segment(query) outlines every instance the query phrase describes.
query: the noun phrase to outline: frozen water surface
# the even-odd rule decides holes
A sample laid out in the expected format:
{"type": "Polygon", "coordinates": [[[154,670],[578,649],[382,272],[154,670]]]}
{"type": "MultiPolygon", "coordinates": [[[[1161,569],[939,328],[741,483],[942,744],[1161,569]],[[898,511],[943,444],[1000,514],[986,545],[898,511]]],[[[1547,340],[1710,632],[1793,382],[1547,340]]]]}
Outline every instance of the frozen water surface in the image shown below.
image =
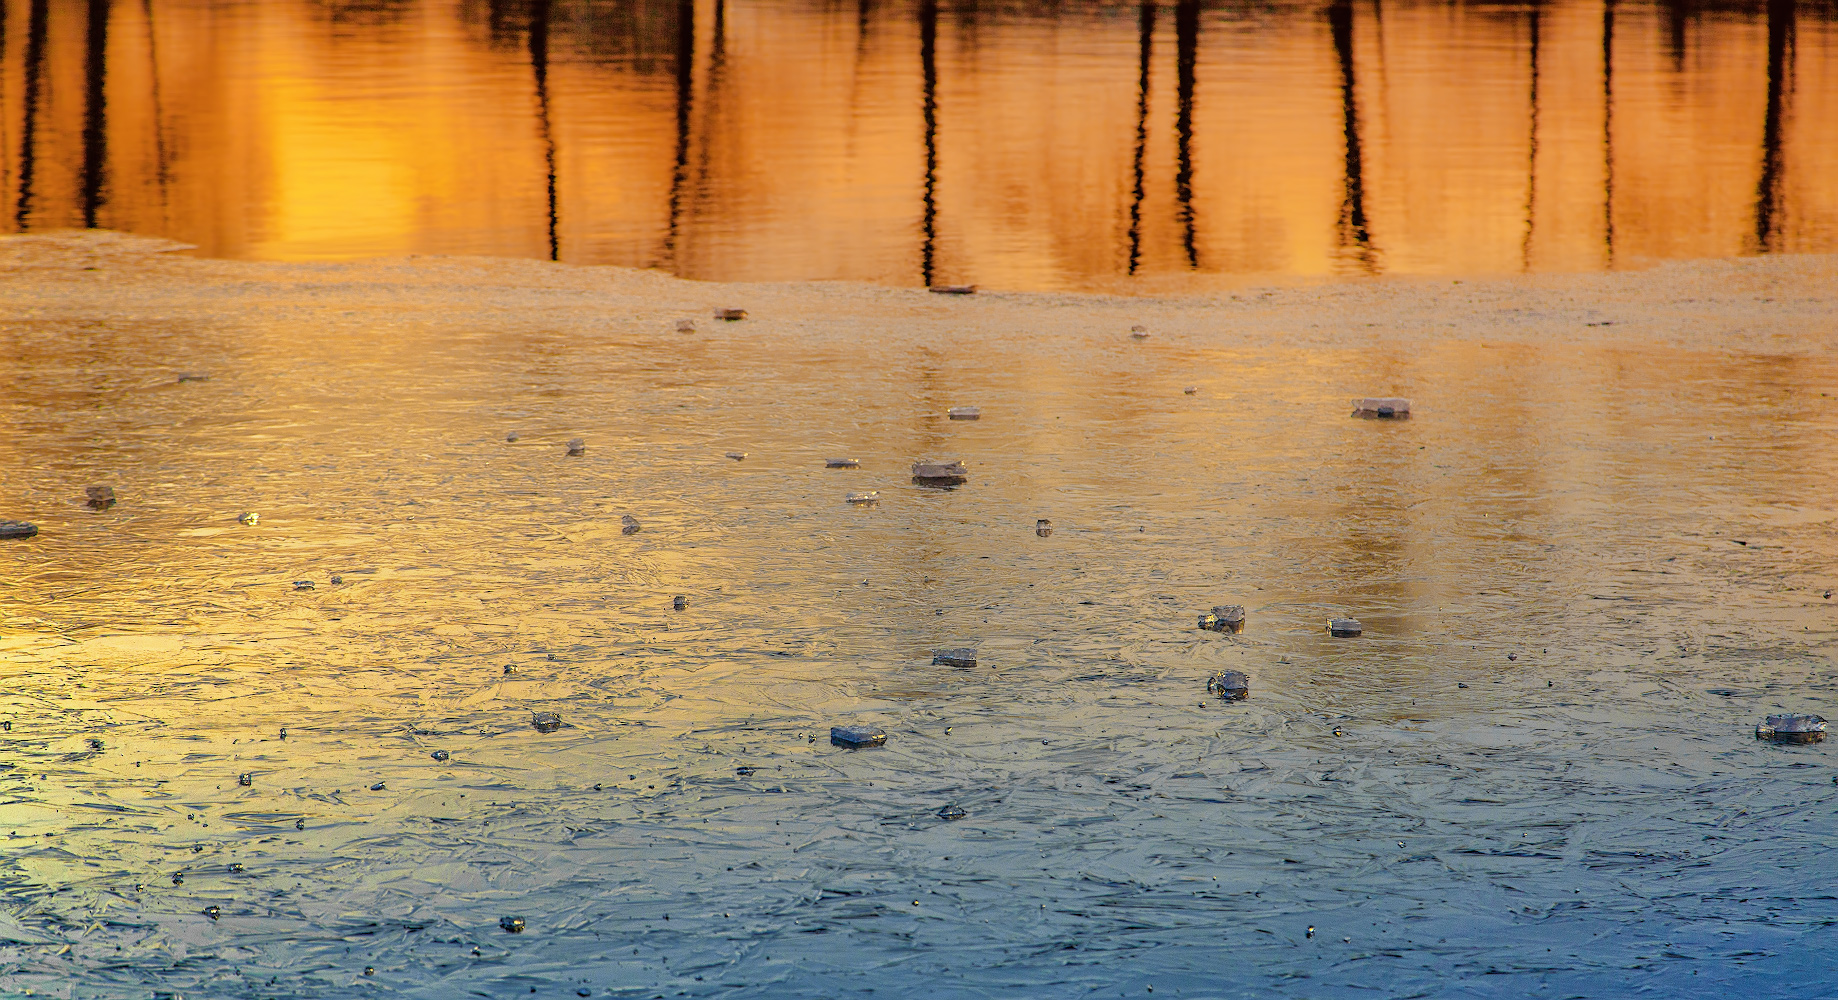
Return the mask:
{"type": "Polygon", "coordinates": [[[491,313],[446,324],[273,311],[248,319],[4,319],[10,367],[0,405],[0,515],[38,523],[38,537],[1,542],[0,992],[68,997],[629,996],[1391,996],[1824,995],[1838,989],[1834,743],[1781,747],[1752,736],[1766,714],[1831,711],[1834,413],[1838,369],[1823,346],[1667,347],[1641,339],[1525,341],[1271,333],[1252,347],[1176,310],[1156,312],[1154,345],[1115,346],[1116,316],[975,325],[748,324],[677,339],[662,309],[581,332],[491,313]],[[841,503],[822,457],[857,454],[884,502],[871,518],[841,503]],[[909,463],[942,452],[974,462],[976,478],[951,492],[911,484],[909,463]],[[1375,387],[1413,398],[1409,423],[1347,420],[1346,399],[1375,387]],[[1248,607],[1243,634],[1196,631],[1191,616],[1226,592],[1248,607]],[[884,750],[850,753],[822,737],[841,718],[885,729],[884,750]],[[1223,708],[1204,686],[1221,669],[1250,673],[1257,697],[1223,708]],[[503,442],[506,425],[541,441],[594,440],[578,460],[503,442]],[[971,392],[1005,419],[951,424],[942,403],[971,392]],[[929,665],[934,648],[979,645],[985,670],[929,665]],[[1354,608],[1367,628],[1360,642],[1332,640],[1321,623],[1354,608]],[[80,502],[94,480],[132,499],[101,512],[80,502]],[[731,440],[748,441],[747,463],[708,462],[731,440]],[[296,593],[292,580],[335,575],[343,585],[296,593]],[[1029,534],[1042,511],[1062,530],[1029,534]]]}

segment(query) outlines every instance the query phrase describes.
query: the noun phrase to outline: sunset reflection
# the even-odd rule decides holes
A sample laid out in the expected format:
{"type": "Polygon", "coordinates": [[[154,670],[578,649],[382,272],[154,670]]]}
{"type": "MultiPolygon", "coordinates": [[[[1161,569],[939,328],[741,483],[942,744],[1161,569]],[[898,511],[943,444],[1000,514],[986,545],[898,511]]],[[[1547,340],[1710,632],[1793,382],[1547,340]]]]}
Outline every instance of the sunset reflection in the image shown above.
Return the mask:
{"type": "Polygon", "coordinates": [[[92,225],[174,237],[216,256],[299,261],[413,253],[497,254],[666,269],[700,279],[854,279],[906,285],[973,281],[1000,288],[1153,288],[1212,277],[1615,269],[1675,258],[1838,248],[1838,134],[1819,125],[1837,112],[1832,8],[1780,0],[1713,7],[1592,0],[1472,6],[1356,0],[1255,6],[1189,1],[1025,10],[933,1],[843,4],[710,0],[403,0],[395,3],[3,0],[0,32],[0,184],[6,232],[92,225]]]}

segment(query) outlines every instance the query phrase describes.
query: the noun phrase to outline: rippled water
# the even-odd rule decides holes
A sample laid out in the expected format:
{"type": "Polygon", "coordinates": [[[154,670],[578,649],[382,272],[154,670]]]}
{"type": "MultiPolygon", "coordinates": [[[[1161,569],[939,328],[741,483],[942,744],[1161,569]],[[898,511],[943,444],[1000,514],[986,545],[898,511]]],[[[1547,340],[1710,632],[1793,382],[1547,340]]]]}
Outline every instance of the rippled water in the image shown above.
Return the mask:
{"type": "MultiPolygon", "coordinates": [[[[365,298],[329,271],[320,294],[262,307],[264,287],[227,281],[197,300],[138,301],[0,324],[11,365],[0,401],[0,514],[40,523],[37,539],[0,543],[0,795],[0,991],[83,997],[569,996],[1108,995],[1718,995],[1832,990],[1838,789],[1829,746],[1772,747],[1751,735],[1762,714],[1832,707],[1834,363],[1823,347],[1675,345],[1686,314],[1623,334],[1520,337],[1496,289],[1454,303],[1475,325],[1458,341],[1356,289],[1318,307],[1302,292],[1253,293],[1203,312],[1149,303],[942,299],[898,291],[722,289],[753,318],[677,336],[669,317],[701,314],[707,289],[656,283],[657,309],[557,289],[461,320],[430,321],[388,290],[365,298]],[[1350,419],[1347,398],[1380,391],[1414,398],[1408,422],[1350,419]],[[962,457],[971,478],[949,491],[914,485],[909,462],[962,457]],[[1225,602],[1249,607],[1241,636],[1197,631],[1195,616],[1225,602]],[[1204,681],[1222,667],[1250,673],[1251,699],[1222,706],[1204,681]],[[885,726],[884,750],[832,748],[828,726],[885,726]],[[978,646],[976,669],[931,666],[931,649],[978,646]],[[1368,335],[1308,329],[1336,313],[1372,316],[1368,335]],[[99,513],[81,505],[87,484],[111,483],[121,502],[99,513]],[[1357,616],[1363,637],[1330,639],[1324,620],[1357,616]],[[536,733],[534,711],[559,712],[565,728],[536,733]],[[951,405],[980,405],[980,421],[947,421],[951,405]]],[[[1629,315],[1523,289],[1512,306],[1566,330],[1629,315]]]]}
{"type": "Polygon", "coordinates": [[[411,252],[510,255],[655,268],[703,280],[862,280],[899,285],[973,282],[1004,289],[1157,290],[1230,286],[1257,275],[1477,274],[1638,268],[1667,259],[1838,249],[1838,18],[1831,0],[1585,0],[1460,4],[1397,0],[983,4],[953,0],[142,0],[0,0],[0,233],[93,225],[187,240],[211,256],[274,260],[344,259],[411,252]]]}

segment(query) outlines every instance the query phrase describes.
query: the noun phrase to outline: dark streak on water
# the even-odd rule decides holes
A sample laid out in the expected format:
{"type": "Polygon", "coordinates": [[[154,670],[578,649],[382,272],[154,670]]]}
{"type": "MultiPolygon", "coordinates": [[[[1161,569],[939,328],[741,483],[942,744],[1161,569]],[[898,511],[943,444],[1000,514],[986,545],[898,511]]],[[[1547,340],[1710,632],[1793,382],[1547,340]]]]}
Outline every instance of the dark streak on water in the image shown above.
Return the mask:
{"type": "Polygon", "coordinates": [[[1601,40],[1603,111],[1603,127],[1602,150],[1604,167],[1603,202],[1604,248],[1604,267],[1612,269],[1615,264],[1615,218],[1614,89],[1613,85],[1615,0],[1603,0],[1601,40]]]}
{"type": "Polygon", "coordinates": [[[15,213],[15,226],[23,231],[32,212],[37,165],[37,133],[43,81],[48,14],[48,0],[30,0],[24,63],[24,85],[22,97],[22,124],[19,155],[18,190],[15,213]]]}
{"type": "Polygon", "coordinates": [[[937,201],[936,197],[938,166],[937,131],[937,69],[936,65],[937,11],[936,0],[919,0],[919,53],[922,81],[921,103],[925,157],[925,169],[922,193],[921,250],[921,285],[930,288],[935,278],[937,229],[937,201]]]}
{"type": "Polygon", "coordinates": [[[558,232],[556,148],[550,118],[550,100],[548,83],[549,61],[550,0],[531,0],[528,31],[528,49],[533,75],[539,127],[546,169],[548,259],[560,261],[560,247],[558,232]]]}
{"type": "Polygon", "coordinates": [[[1193,200],[1194,172],[1193,146],[1194,132],[1194,104],[1196,97],[1196,67],[1200,30],[1200,0],[1175,0],[1177,108],[1175,126],[1178,163],[1175,178],[1177,218],[1181,228],[1187,268],[1197,269],[1200,265],[1193,200]]]}
{"type": "Polygon", "coordinates": [[[1755,209],[1755,234],[1757,252],[1769,252],[1778,249],[1777,214],[1779,210],[1782,158],[1781,140],[1782,120],[1792,96],[1794,9],[1794,0],[1768,0],[1767,13],[1768,46],[1767,99],[1763,134],[1760,178],[1757,185],[1755,209]]]}
{"type": "Polygon", "coordinates": [[[1362,162],[1363,158],[1353,45],[1353,14],[1350,0],[1334,0],[1326,9],[1339,66],[1345,163],[1343,178],[1343,199],[1339,217],[1340,248],[1348,253],[1363,273],[1378,274],[1378,255],[1372,245],[1367,222],[1362,162]]]}
{"type": "Polygon", "coordinates": [[[107,178],[107,95],[106,91],[108,32],[111,3],[107,0],[88,0],[85,21],[86,52],[84,65],[85,77],[83,136],[83,161],[81,174],[83,219],[86,228],[95,228],[106,196],[107,178]]]}
{"type": "Polygon", "coordinates": [[[1524,236],[1521,249],[1522,271],[1531,272],[1533,240],[1536,222],[1539,111],[1541,0],[1533,0],[1526,14],[1529,32],[1528,51],[1529,74],[1528,95],[1529,116],[1524,236]]]}
{"type": "Polygon", "coordinates": [[[1142,213],[1146,187],[1144,163],[1148,136],[1151,73],[1156,7],[1154,0],[1143,0],[1139,12],[1139,44],[1138,95],[1135,141],[1132,154],[1132,193],[1131,197],[1127,273],[1132,276],[1136,274],[1141,261],[1142,239],[1142,213]]]}

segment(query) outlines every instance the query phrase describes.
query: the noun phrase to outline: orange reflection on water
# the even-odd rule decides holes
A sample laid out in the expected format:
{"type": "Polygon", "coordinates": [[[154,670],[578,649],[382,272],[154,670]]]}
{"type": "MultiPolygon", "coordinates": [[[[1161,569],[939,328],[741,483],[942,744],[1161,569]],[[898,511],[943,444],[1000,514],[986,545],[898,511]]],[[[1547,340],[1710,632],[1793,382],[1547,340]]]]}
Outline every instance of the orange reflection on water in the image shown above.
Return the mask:
{"type": "Polygon", "coordinates": [[[307,260],[412,252],[506,254],[670,269],[685,276],[722,280],[839,278],[901,283],[976,281],[999,287],[1155,287],[1237,275],[1495,272],[1612,268],[1668,258],[1838,249],[1838,134],[1828,127],[1838,89],[1832,7],[1777,0],[1717,7],[1590,0],[1471,7],[1369,0],[1266,6],[1192,2],[1062,6],[1046,13],[920,1],[847,5],[733,0],[409,0],[388,4],[4,0],[0,5],[0,194],[6,231],[89,224],[181,238],[216,256],[307,260]]]}

